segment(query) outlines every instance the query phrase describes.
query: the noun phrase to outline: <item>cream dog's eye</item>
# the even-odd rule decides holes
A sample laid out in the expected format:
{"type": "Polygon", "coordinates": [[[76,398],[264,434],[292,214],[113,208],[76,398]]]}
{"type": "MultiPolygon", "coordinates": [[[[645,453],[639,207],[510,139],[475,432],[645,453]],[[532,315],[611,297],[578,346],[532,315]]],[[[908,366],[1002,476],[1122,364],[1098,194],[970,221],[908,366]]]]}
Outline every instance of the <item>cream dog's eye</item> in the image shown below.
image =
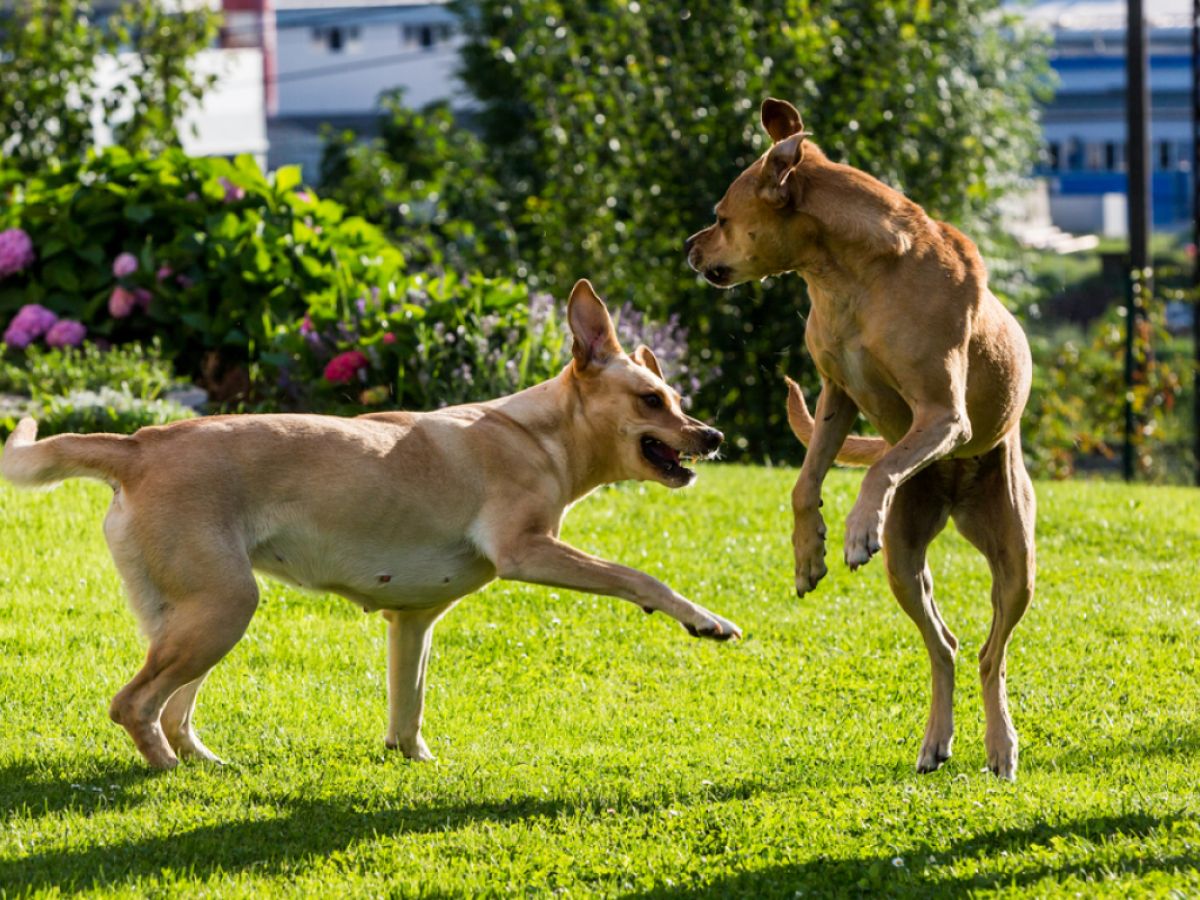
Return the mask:
{"type": "Polygon", "coordinates": [[[655,393],[643,394],[641,398],[646,405],[653,409],[659,409],[663,408],[664,404],[661,396],[655,393]]]}

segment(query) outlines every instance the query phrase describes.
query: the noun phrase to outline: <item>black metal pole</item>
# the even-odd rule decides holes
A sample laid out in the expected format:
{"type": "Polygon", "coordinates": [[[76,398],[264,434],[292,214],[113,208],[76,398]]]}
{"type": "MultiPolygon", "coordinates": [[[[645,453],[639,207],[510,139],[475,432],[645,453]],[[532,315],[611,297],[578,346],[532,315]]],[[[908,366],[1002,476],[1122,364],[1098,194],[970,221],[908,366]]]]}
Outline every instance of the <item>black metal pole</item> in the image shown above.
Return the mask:
{"type": "Polygon", "coordinates": [[[1191,168],[1193,207],[1193,247],[1197,249],[1194,260],[1193,279],[1194,292],[1192,297],[1194,358],[1192,389],[1194,412],[1193,426],[1195,475],[1196,484],[1200,487],[1200,0],[1193,0],[1192,9],[1191,57],[1192,67],[1192,162],[1191,168]]]}
{"type": "Polygon", "coordinates": [[[1135,472],[1134,445],[1135,414],[1132,399],[1136,368],[1136,337],[1141,311],[1152,287],[1152,274],[1149,266],[1148,237],[1150,214],[1148,124],[1149,102],[1146,27],[1142,0],[1128,0],[1128,15],[1126,57],[1127,90],[1128,192],[1128,213],[1130,260],[1126,314],[1125,379],[1126,392],[1123,455],[1123,474],[1126,481],[1132,481],[1135,472]]]}

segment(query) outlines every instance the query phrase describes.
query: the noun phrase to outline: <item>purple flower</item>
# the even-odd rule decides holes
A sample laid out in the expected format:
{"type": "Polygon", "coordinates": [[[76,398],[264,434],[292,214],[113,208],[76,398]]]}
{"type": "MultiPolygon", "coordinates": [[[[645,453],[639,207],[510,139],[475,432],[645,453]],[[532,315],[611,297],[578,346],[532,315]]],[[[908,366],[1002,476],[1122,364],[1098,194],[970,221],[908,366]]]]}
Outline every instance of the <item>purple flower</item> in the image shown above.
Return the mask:
{"type": "Polygon", "coordinates": [[[86,329],[83,324],[75,320],[61,319],[50,328],[45,337],[48,346],[58,348],[68,346],[72,347],[79,346],[86,335],[86,329]]]}
{"type": "Polygon", "coordinates": [[[114,260],[112,266],[112,271],[115,278],[125,278],[135,273],[138,269],[138,260],[132,253],[126,252],[121,252],[114,260]]]}
{"type": "Polygon", "coordinates": [[[171,277],[174,273],[173,269],[168,265],[163,265],[156,271],[156,278],[158,282],[162,282],[171,277]]]}
{"type": "Polygon", "coordinates": [[[245,189],[233,183],[227,178],[223,176],[220,180],[222,186],[224,190],[224,202],[229,203],[243,200],[246,194],[245,189]]]}
{"type": "Polygon", "coordinates": [[[136,304],[144,310],[148,310],[151,302],[153,298],[153,294],[146,288],[139,287],[132,290],[136,304]]]}
{"type": "Polygon", "coordinates": [[[8,325],[4,335],[4,342],[10,346],[20,349],[25,347],[48,331],[57,322],[57,316],[46,308],[37,304],[27,304],[21,308],[8,325]]]}
{"type": "Polygon", "coordinates": [[[356,300],[356,306],[359,316],[365,316],[367,308],[367,303],[365,298],[360,298],[356,300]]]}
{"type": "Polygon", "coordinates": [[[137,298],[133,292],[123,287],[117,286],[109,297],[108,307],[110,314],[115,318],[124,318],[129,316],[134,310],[138,304],[137,298]]]}
{"type": "Polygon", "coordinates": [[[306,314],[303,318],[299,329],[301,334],[306,336],[313,333],[315,330],[310,314],[306,314]]]}
{"type": "Polygon", "coordinates": [[[0,232],[0,279],[15,273],[31,265],[35,258],[32,242],[28,234],[20,228],[13,228],[0,232]]]}
{"type": "Polygon", "coordinates": [[[176,277],[176,281],[179,286],[184,289],[190,288],[194,283],[193,279],[186,275],[181,274],[176,277]]]}

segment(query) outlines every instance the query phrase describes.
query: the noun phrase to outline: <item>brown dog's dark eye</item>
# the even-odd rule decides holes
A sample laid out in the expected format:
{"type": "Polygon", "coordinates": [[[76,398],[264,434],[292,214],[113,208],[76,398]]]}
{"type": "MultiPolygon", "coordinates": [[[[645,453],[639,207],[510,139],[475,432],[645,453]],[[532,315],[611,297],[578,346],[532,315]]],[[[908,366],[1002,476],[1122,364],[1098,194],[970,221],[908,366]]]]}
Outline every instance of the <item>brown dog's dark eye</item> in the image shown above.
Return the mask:
{"type": "Polygon", "coordinates": [[[664,405],[661,396],[655,393],[643,394],[641,398],[646,405],[652,409],[662,409],[664,405]]]}
{"type": "Polygon", "coordinates": [[[717,221],[718,227],[723,228],[728,223],[728,219],[722,216],[718,216],[717,221]]]}

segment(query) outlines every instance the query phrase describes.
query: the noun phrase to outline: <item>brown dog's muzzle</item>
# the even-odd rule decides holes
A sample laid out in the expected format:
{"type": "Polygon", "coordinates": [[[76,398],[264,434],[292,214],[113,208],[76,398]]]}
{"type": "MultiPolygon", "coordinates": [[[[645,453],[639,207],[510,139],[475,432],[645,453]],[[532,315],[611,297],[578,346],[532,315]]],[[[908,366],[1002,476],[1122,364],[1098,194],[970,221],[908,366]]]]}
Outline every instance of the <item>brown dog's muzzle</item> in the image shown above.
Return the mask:
{"type": "Polygon", "coordinates": [[[711,266],[706,266],[702,258],[703,254],[700,247],[699,241],[710,229],[706,228],[690,236],[685,242],[685,252],[689,266],[704,277],[708,281],[715,286],[724,287],[732,283],[733,272],[731,268],[723,265],[711,266]]]}

